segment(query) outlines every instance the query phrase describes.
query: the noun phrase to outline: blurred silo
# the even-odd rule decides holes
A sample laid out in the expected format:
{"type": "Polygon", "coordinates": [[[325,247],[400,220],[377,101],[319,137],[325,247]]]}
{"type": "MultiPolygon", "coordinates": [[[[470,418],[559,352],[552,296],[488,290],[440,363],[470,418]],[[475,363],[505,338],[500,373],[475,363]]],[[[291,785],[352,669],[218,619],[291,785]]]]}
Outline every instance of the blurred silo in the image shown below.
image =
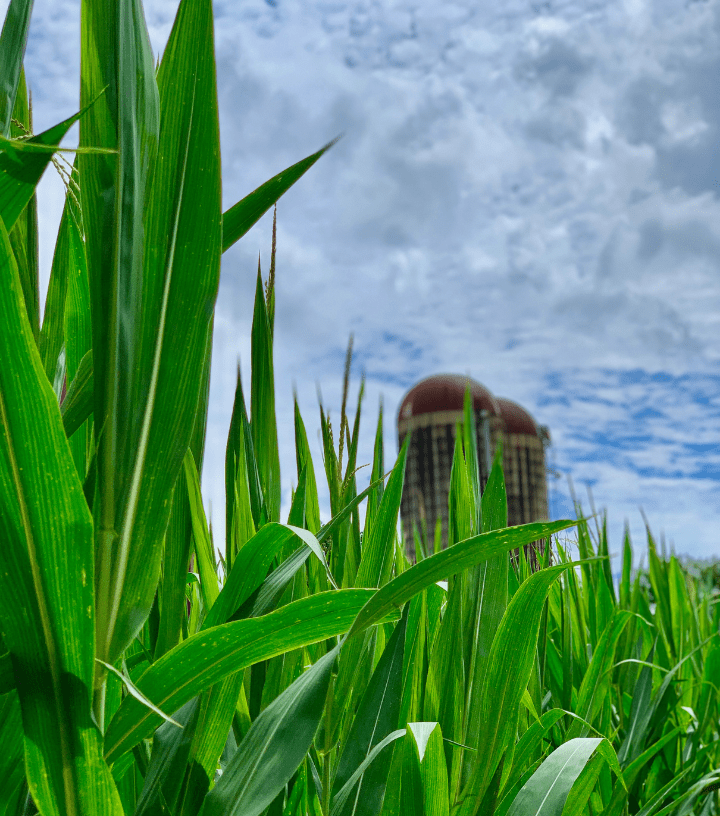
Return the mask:
{"type": "Polygon", "coordinates": [[[547,482],[546,478],[545,447],[550,442],[550,434],[546,427],[537,425],[531,415],[517,403],[504,398],[496,398],[503,422],[503,470],[505,478],[508,504],[508,520],[510,526],[548,519],[547,482]]]}
{"type": "Polygon", "coordinates": [[[407,434],[411,432],[401,509],[403,532],[409,558],[415,559],[413,525],[420,531],[425,527],[431,547],[437,520],[441,523],[442,546],[447,546],[448,510],[448,497],[457,423],[462,421],[464,393],[469,383],[476,419],[481,488],[485,486],[498,438],[503,439],[503,464],[508,496],[508,518],[510,526],[547,518],[547,492],[545,471],[544,448],[549,436],[547,429],[537,426],[531,415],[520,406],[509,400],[497,398],[481,384],[465,376],[444,374],[426,378],[414,386],[403,398],[398,412],[398,439],[401,446],[407,434]]]}

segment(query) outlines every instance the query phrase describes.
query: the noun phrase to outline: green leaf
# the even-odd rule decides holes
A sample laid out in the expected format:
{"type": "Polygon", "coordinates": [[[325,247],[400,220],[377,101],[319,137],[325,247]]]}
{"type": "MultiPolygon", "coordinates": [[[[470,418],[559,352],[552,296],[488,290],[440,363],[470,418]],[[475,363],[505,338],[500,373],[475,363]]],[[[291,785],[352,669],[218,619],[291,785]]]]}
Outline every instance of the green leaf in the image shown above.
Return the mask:
{"type": "Polygon", "coordinates": [[[507,816],[561,816],[565,802],[573,785],[594,752],[604,740],[596,738],[577,738],[564,743],[547,758],[519,792],[507,812],[507,816]]]}
{"type": "MultiPolygon", "coordinates": [[[[161,126],[156,160],[147,187],[141,299],[136,280],[128,279],[128,312],[135,316],[126,354],[117,357],[117,391],[109,394],[98,465],[101,476],[101,585],[110,587],[100,626],[110,639],[108,663],[128,645],[149,613],[157,586],[163,540],[169,517],[172,493],[194,432],[195,418],[205,389],[208,339],[219,278],[220,246],[220,182],[219,137],[213,44],[213,20],[210,0],[182,0],[158,73],[161,126]],[[108,457],[117,448],[115,461],[108,457]],[[120,388],[126,380],[131,388],[120,388]]],[[[136,160],[142,163],[146,143],[152,144],[152,85],[145,62],[141,74],[148,85],[137,103],[149,106],[140,121],[136,160]]],[[[127,267],[117,266],[117,273],[129,276],[136,248],[120,243],[119,258],[127,256],[127,267]]],[[[135,35],[139,44],[147,35],[139,25],[135,35]]],[[[138,189],[134,207],[142,202],[138,189]]],[[[124,340],[118,323],[118,343],[124,340]]]]}
{"type": "Polygon", "coordinates": [[[480,482],[480,467],[478,459],[478,446],[473,399],[470,392],[470,384],[468,380],[465,390],[463,404],[462,438],[464,457],[471,489],[471,504],[465,511],[472,516],[473,532],[478,532],[482,529],[493,529],[482,525],[482,516],[480,482]]]}
{"type": "Polygon", "coordinates": [[[11,118],[20,81],[30,21],[34,0],[10,0],[0,38],[0,134],[6,137],[10,134],[11,118]]]}
{"type": "MultiPolygon", "coordinates": [[[[479,565],[470,575],[474,579],[475,593],[474,613],[470,621],[468,636],[470,640],[470,664],[468,680],[465,691],[465,715],[464,734],[476,734],[479,727],[485,677],[490,665],[489,658],[493,640],[507,607],[509,557],[507,553],[501,553],[479,565]]],[[[502,465],[502,445],[499,441],[487,484],[481,500],[482,508],[481,519],[484,532],[507,528],[507,500],[502,465]]],[[[474,758],[466,752],[463,755],[462,784],[467,783],[474,758]]]]}
{"type": "MultiPolygon", "coordinates": [[[[578,693],[578,700],[575,710],[578,715],[592,724],[606,695],[602,692],[609,685],[610,679],[608,672],[612,667],[618,641],[632,614],[626,611],[618,610],[604,630],[596,646],[593,656],[578,693]]],[[[584,736],[584,727],[577,719],[569,728],[567,734],[568,739],[584,736]]]]}
{"type": "Polygon", "coordinates": [[[61,415],[66,435],[69,439],[82,425],[92,413],[93,403],[93,357],[91,349],[84,356],[79,364],[61,405],[61,415]]]}
{"type": "Polygon", "coordinates": [[[562,719],[565,713],[562,709],[551,709],[543,714],[538,721],[532,723],[522,735],[515,745],[513,753],[512,764],[506,762],[501,785],[501,795],[506,795],[507,791],[513,789],[519,782],[526,768],[530,763],[532,759],[542,753],[542,741],[556,723],[562,719]]]}
{"type": "Polygon", "coordinates": [[[647,749],[622,770],[622,781],[619,779],[614,786],[610,802],[603,812],[603,816],[620,816],[626,804],[628,797],[628,789],[631,789],[643,767],[682,732],[682,726],[670,731],[647,749]]]}
{"type": "Polygon", "coordinates": [[[84,108],[80,112],[38,135],[33,136],[26,140],[10,140],[0,137],[0,147],[4,152],[0,153],[0,216],[9,232],[32,197],[36,187],[60,142],[73,124],[81,118],[88,108],[84,108]]]}
{"type": "MultiPolygon", "coordinates": [[[[405,636],[407,621],[407,611],[400,624],[396,627],[379,660],[356,712],[339,761],[333,785],[333,795],[337,795],[357,769],[367,757],[373,747],[391,732],[397,729],[402,689],[402,674],[405,636]]],[[[389,764],[375,764],[368,772],[360,776],[357,788],[342,809],[337,809],[338,816],[374,816],[379,813],[382,806],[389,764]]]]}
{"type": "Polygon", "coordinates": [[[318,556],[324,564],[324,554],[316,539],[309,532],[287,525],[270,522],[261,528],[239,553],[232,570],[215,603],[203,622],[203,630],[228,621],[259,586],[262,584],[275,558],[292,539],[297,539],[318,556]]]}
{"type": "Polygon", "coordinates": [[[503,456],[501,439],[497,445],[493,462],[487,483],[482,496],[482,531],[499,530],[507,527],[508,517],[506,488],[502,466],[503,456]]]}
{"type": "Polygon", "coordinates": [[[9,652],[0,655],[0,695],[4,695],[14,690],[15,688],[15,680],[11,656],[9,652]]]}
{"type": "MultiPolygon", "coordinates": [[[[104,664],[105,668],[117,676],[121,681],[127,690],[128,694],[152,711],[157,714],[164,720],[169,723],[178,727],[182,727],[179,723],[151,703],[137,688],[128,676],[110,664],[104,664]]],[[[104,662],[98,660],[99,664],[104,662]]]]}
{"type": "MultiPolygon", "coordinates": [[[[84,242],[81,230],[82,219],[76,198],[80,194],[75,180],[71,182],[66,201],[67,219],[64,229],[66,238],[56,250],[53,266],[57,260],[61,266],[65,266],[66,288],[63,312],[65,347],[66,381],[69,391],[80,372],[85,376],[87,363],[86,358],[92,349],[92,319],[88,276],[84,242]]],[[[92,424],[83,422],[78,429],[79,433],[73,433],[70,445],[77,469],[82,481],[86,478],[89,460],[94,452],[94,441],[92,437],[92,424]]],[[[92,411],[93,383],[88,383],[86,402],[78,419],[83,416],[87,419],[92,411]]],[[[68,423],[62,404],[61,409],[67,434],[68,423]]],[[[45,306],[45,321],[48,316],[49,304],[49,294],[45,306]]],[[[54,358],[52,349],[45,367],[48,372],[48,362],[54,358]]],[[[74,168],[72,178],[77,178],[74,168]]]]}
{"type": "MultiPolygon", "coordinates": [[[[344,633],[373,590],[349,589],[319,594],[293,602],[268,615],[218,625],[191,636],[151,665],[136,683],[140,691],[157,706],[164,710],[176,710],[194,696],[213,685],[225,677],[261,660],[344,633]]],[[[160,718],[129,697],[125,699],[108,727],[105,737],[105,749],[108,762],[113,762],[124,752],[152,733],[160,718]]]]}
{"type": "Polygon", "coordinates": [[[280,566],[273,570],[267,578],[239,609],[232,615],[231,620],[263,616],[276,609],[287,589],[294,580],[298,572],[309,558],[310,550],[302,546],[289,556],[280,566]]]}
{"type": "Polygon", "coordinates": [[[457,544],[416,564],[379,589],[358,616],[353,625],[350,635],[364,630],[393,609],[399,607],[419,591],[468,567],[481,563],[489,558],[573,526],[577,522],[564,520],[544,523],[534,523],[478,535],[457,544]]]}
{"type": "MultiPolygon", "coordinates": [[[[53,382],[58,362],[58,358],[65,341],[65,312],[69,278],[72,270],[79,270],[84,264],[84,250],[81,236],[74,221],[80,219],[80,211],[68,189],[56,242],[44,310],[44,317],[38,343],[44,368],[49,381],[53,382]],[[82,260],[78,256],[77,249],[82,253],[82,260]]],[[[75,372],[66,379],[69,386],[75,372]]]]}
{"type": "MultiPolygon", "coordinates": [[[[430,654],[424,698],[423,717],[427,720],[436,720],[440,722],[445,738],[457,742],[463,742],[463,722],[466,684],[464,647],[462,645],[466,635],[462,613],[465,605],[465,574],[459,574],[450,583],[447,604],[430,654]]],[[[455,759],[459,752],[454,749],[448,752],[455,759]]]]}
{"type": "Polygon", "coordinates": [[[418,750],[411,727],[408,724],[406,738],[398,749],[402,753],[400,802],[399,815],[404,816],[425,816],[425,809],[423,783],[421,774],[418,750]]]}
{"type": "Polygon", "coordinates": [[[298,479],[304,469],[306,476],[306,511],[307,529],[316,534],[320,528],[320,516],[316,477],[304,424],[300,412],[296,394],[294,400],[294,420],[298,479]]]}
{"type": "Polygon", "coordinates": [[[236,746],[234,733],[230,730],[240,695],[244,698],[243,681],[243,671],[229,676],[200,695],[197,720],[194,726],[185,769],[179,771],[175,779],[182,778],[180,786],[174,779],[172,789],[180,804],[176,809],[178,815],[196,816],[215,776],[219,760],[225,749],[234,750],[236,746]]]}
{"type": "MultiPolygon", "coordinates": [[[[253,500],[250,483],[245,441],[245,411],[242,390],[240,369],[238,364],[235,394],[231,419],[226,446],[225,466],[226,522],[225,568],[227,575],[231,572],[235,555],[255,533],[255,516],[252,510],[253,500]]],[[[254,459],[252,463],[254,469],[254,459]]]]}
{"type": "MultiPolygon", "coordinates": [[[[40,328],[40,298],[39,289],[37,196],[34,192],[9,233],[10,240],[18,267],[27,311],[34,337],[38,339],[40,328]]],[[[24,69],[20,74],[20,81],[17,89],[10,133],[13,139],[24,136],[32,131],[32,116],[24,69]]]]}
{"type": "Polygon", "coordinates": [[[408,622],[405,643],[405,648],[403,664],[403,687],[401,709],[398,723],[400,726],[416,720],[421,716],[423,695],[426,680],[425,664],[427,617],[428,613],[426,592],[421,592],[409,601],[408,622]]]}
{"type": "Polygon", "coordinates": [[[25,778],[25,768],[23,760],[23,730],[20,707],[17,694],[13,692],[0,694],[0,743],[2,747],[0,754],[0,813],[3,813],[6,804],[25,778]]]}
{"type": "Polygon", "coordinates": [[[264,294],[261,276],[258,269],[251,337],[251,426],[253,446],[265,503],[268,509],[269,521],[279,521],[281,493],[279,456],[277,434],[273,361],[273,335],[264,294]]]}
{"type": "Polygon", "coordinates": [[[180,642],[183,636],[183,626],[188,627],[187,597],[186,584],[193,543],[191,512],[186,480],[183,475],[178,481],[173,492],[171,513],[165,536],[165,542],[162,575],[158,593],[158,604],[160,611],[157,634],[153,656],[156,660],[180,642]]]}
{"type": "Polygon", "coordinates": [[[202,593],[206,612],[211,610],[220,592],[216,570],[214,553],[207,522],[202,502],[200,482],[192,451],[188,448],[183,463],[185,480],[187,488],[193,536],[200,575],[202,593]]]}
{"type": "Polygon", "coordinates": [[[161,725],[154,734],[151,758],[145,775],[143,787],[134,810],[134,816],[147,816],[157,813],[160,798],[166,798],[162,791],[177,796],[179,789],[176,780],[183,771],[189,753],[191,741],[198,717],[199,699],[195,698],[185,704],[174,716],[178,723],[174,724],[174,720],[161,725]]]}
{"type": "Polygon", "coordinates": [[[333,804],[331,812],[331,816],[339,816],[354,788],[358,780],[386,748],[396,740],[406,735],[406,729],[399,729],[392,732],[374,746],[370,752],[333,799],[333,804]]]}
{"type": "Polygon", "coordinates": [[[424,811],[427,816],[449,816],[450,808],[448,793],[448,780],[446,762],[442,733],[439,723],[435,722],[412,722],[407,725],[408,733],[412,738],[416,752],[416,758],[419,764],[422,780],[424,811]]]}
{"type": "Polygon", "coordinates": [[[223,215],[222,230],[223,228],[222,250],[225,251],[244,235],[311,166],[330,148],[338,141],[338,137],[310,156],[291,166],[267,181],[228,210],[223,215]]]}
{"type": "Polygon", "coordinates": [[[618,756],[621,763],[625,765],[635,759],[641,751],[653,711],[650,704],[652,691],[653,670],[651,664],[654,652],[654,646],[647,657],[646,664],[642,666],[633,691],[629,721],[626,727],[625,737],[618,751],[618,756]]]}
{"type": "Polygon", "coordinates": [[[472,777],[463,790],[460,814],[474,813],[482,801],[499,767],[507,748],[515,733],[521,700],[530,678],[535,656],[542,610],[551,584],[572,564],[562,564],[535,573],[522,583],[510,602],[495,635],[488,660],[490,666],[486,678],[478,730],[473,737],[473,746],[481,750],[475,757],[472,777]]]}
{"type": "MultiPolygon", "coordinates": [[[[383,413],[383,405],[381,400],[379,408],[378,423],[377,423],[374,447],[372,471],[370,479],[371,483],[378,481],[383,477],[384,471],[383,413]]],[[[373,523],[379,507],[382,498],[383,490],[382,485],[378,490],[370,494],[368,501],[366,512],[366,522],[365,531],[367,532],[373,523]]]]}
{"type": "Polygon", "coordinates": [[[58,404],[43,368],[27,317],[17,270],[5,227],[0,222],[0,288],[5,294],[0,300],[0,342],[4,355],[0,376],[0,531],[5,545],[0,575],[0,620],[5,644],[11,653],[24,721],[26,771],[33,798],[46,814],[121,813],[120,803],[108,770],[100,755],[99,735],[90,718],[94,665],[94,625],[92,521],[63,430],[58,404]]]}
{"type": "Polygon", "coordinates": [[[329,685],[332,667],[339,650],[337,646],[308,669],[271,703],[254,722],[214,788],[206,797],[198,816],[259,816],[285,786],[308,752],[322,715],[329,685]]]}
{"type": "Polygon", "coordinates": [[[405,467],[410,438],[408,435],[399,454],[398,459],[385,489],[376,515],[364,541],[362,557],[355,581],[355,586],[378,587],[386,584],[390,577],[393,558],[397,523],[404,480],[405,467]]]}

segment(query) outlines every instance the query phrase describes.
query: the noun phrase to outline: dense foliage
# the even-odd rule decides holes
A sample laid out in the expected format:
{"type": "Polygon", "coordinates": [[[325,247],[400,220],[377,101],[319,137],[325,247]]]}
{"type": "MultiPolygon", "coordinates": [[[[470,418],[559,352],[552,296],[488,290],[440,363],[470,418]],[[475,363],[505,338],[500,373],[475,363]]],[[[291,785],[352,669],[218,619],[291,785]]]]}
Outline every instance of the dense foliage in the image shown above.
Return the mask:
{"type": "Polygon", "coordinates": [[[321,407],[320,419],[332,519],[321,523],[316,475],[301,414],[295,406],[297,481],[286,522],[281,522],[280,471],[273,383],[274,243],[267,286],[257,274],[248,411],[239,375],[225,458],[226,534],[219,563],[200,497],[214,307],[222,252],[238,240],[317,159],[327,147],[276,176],[223,214],[220,205],[220,158],[211,0],[181,0],[170,38],[156,69],[139,0],[81,0],[81,113],[35,136],[22,66],[32,1],[11,0],[0,41],[0,464],[0,816],[76,816],[172,814],[176,816],[369,816],[403,814],[462,816],[719,814],[720,620],[712,573],[693,575],[676,560],[659,556],[649,536],[649,570],[633,572],[629,540],[624,542],[621,580],[613,583],[604,523],[560,521],[507,528],[507,503],[499,457],[481,496],[470,402],[457,435],[450,496],[450,547],[409,565],[396,534],[407,445],[388,475],[384,473],[382,418],[378,421],[370,487],[358,494],[356,478],[362,386],[352,427],[347,415],[348,362],[342,411],[335,432],[321,407]],[[51,161],[65,174],[67,193],[41,325],[35,187],[51,161]],[[577,526],[578,561],[559,540],[532,574],[522,547],[577,526]],[[75,163],[64,170],[58,143],[79,118],[80,140],[75,163]]]}

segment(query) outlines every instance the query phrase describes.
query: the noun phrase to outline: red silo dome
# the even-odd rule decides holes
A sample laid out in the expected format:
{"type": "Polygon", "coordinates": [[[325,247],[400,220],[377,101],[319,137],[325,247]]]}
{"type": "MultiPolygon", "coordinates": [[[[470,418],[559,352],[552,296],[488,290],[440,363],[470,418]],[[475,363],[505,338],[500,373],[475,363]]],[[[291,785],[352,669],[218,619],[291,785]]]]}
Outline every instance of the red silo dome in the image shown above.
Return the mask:
{"type": "Polygon", "coordinates": [[[506,433],[515,434],[522,434],[540,436],[537,424],[531,415],[522,407],[509,399],[497,397],[495,400],[499,407],[502,418],[505,424],[506,433]]]}
{"type": "Polygon", "coordinates": [[[398,414],[399,420],[405,420],[423,414],[445,411],[462,411],[466,388],[469,384],[475,410],[486,410],[492,415],[497,416],[501,413],[496,399],[489,390],[468,376],[449,374],[442,374],[426,378],[415,385],[403,398],[398,414]]]}

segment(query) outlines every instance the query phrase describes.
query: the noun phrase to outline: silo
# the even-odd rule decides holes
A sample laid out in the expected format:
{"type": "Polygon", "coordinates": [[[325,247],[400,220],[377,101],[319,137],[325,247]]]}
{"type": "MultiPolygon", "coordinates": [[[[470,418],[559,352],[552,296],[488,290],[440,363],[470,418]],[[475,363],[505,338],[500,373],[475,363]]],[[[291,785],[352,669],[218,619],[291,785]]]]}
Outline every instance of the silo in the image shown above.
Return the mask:
{"type": "Polygon", "coordinates": [[[485,486],[498,440],[503,441],[503,463],[508,499],[508,522],[510,526],[548,518],[548,510],[544,447],[550,439],[546,428],[538,425],[526,410],[512,400],[496,398],[489,390],[473,379],[462,375],[443,374],[426,378],[410,389],[401,402],[398,414],[398,439],[401,446],[408,432],[412,434],[408,455],[401,508],[402,526],[408,557],[415,561],[413,526],[422,531],[424,524],[431,546],[437,520],[441,523],[442,546],[447,546],[448,498],[457,424],[462,421],[465,389],[469,384],[476,419],[481,488],[485,486]]]}
{"type": "Polygon", "coordinates": [[[424,521],[429,539],[432,543],[437,519],[440,519],[443,547],[447,541],[449,483],[455,444],[456,424],[462,421],[465,389],[469,383],[476,419],[479,463],[482,488],[487,480],[495,440],[502,431],[502,421],[498,404],[490,391],[474,380],[461,375],[443,374],[426,378],[414,386],[403,398],[398,414],[398,438],[401,446],[408,431],[412,433],[408,455],[401,511],[404,537],[409,557],[414,561],[413,523],[421,531],[424,521]]]}
{"type": "Polygon", "coordinates": [[[532,416],[518,404],[506,398],[496,398],[503,422],[503,469],[505,478],[508,504],[508,522],[510,526],[548,519],[548,507],[545,456],[545,447],[550,438],[547,428],[538,426],[532,416]]]}

